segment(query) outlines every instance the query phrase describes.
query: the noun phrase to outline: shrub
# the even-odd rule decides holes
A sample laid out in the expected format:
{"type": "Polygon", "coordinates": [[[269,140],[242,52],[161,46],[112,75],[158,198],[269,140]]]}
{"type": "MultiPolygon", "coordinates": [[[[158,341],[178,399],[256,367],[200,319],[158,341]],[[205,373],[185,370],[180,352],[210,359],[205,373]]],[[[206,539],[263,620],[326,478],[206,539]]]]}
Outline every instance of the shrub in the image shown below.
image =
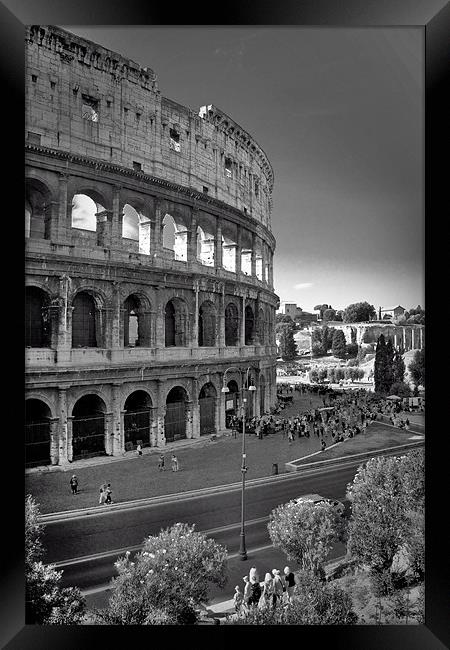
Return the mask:
{"type": "Polygon", "coordinates": [[[349,343],[351,344],[346,344],[345,349],[347,356],[351,357],[352,358],[356,358],[356,357],[358,353],[358,345],[355,343],[349,343]]]}

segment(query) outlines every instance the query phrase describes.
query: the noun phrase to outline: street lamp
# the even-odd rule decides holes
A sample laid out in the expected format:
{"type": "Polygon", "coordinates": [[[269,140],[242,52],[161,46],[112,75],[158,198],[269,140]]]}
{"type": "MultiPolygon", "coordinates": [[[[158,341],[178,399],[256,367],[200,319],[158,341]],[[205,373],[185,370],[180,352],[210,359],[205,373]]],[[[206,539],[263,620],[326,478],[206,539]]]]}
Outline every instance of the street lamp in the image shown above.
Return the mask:
{"type": "MultiPolygon", "coordinates": [[[[247,398],[243,397],[243,407],[242,405],[243,413],[242,444],[242,455],[241,468],[242,478],[241,501],[241,520],[240,543],[239,553],[241,560],[247,560],[247,554],[245,542],[245,478],[247,470],[246,462],[245,439],[246,410],[247,398]]],[[[246,375],[247,379],[246,384],[246,388],[243,387],[243,391],[245,390],[255,392],[256,388],[253,384],[249,386],[249,373],[252,367],[248,367],[246,375]]],[[[229,389],[225,382],[225,377],[227,372],[233,368],[229,368],[224,372],[223,382],[223,386],[221,390],[224,393],[228,393],[229,389]]]]}

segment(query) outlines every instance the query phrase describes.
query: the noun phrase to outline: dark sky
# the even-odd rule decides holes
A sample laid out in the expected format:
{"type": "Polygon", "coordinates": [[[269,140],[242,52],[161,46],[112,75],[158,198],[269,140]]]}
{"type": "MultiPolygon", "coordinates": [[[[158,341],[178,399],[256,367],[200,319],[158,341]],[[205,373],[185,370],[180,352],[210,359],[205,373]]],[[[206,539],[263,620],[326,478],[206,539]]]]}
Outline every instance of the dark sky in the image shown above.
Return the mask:
{"type": "Polygon", "coordinates": [[[353,302],[366,300],[377,308],[401,305],[407,309],[424,303],[424,186],[423,182],[424,58],[423,30],[419,28],[401,28],[209,27],[101,27],[61,26],[124,55],[157,73],[161,94],[195,110],[206,103],[216,105],[252,134],[271,160],[275,175],[272,227],[277,243],[274,261],[274,288],[282,301],[294,302],[307,311],[322,302],[341,309],[353,302]]]}

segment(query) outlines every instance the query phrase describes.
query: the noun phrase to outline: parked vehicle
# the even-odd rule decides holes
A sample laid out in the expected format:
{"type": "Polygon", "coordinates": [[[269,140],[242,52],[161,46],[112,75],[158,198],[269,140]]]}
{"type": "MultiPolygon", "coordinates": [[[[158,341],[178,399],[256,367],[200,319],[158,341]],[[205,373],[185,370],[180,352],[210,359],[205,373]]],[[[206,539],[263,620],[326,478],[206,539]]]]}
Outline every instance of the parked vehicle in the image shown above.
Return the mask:
{"type": "Polygon", "coordinates": [[[344,504],[337,500],[331,499],[326,498],[318,494],[306,494],[308,495],[303,495],[293,500],[297,503],[306,503],[311,502],[315,505],[322,503],[327,503],[331,504],[335,508],[337,513],[342,516],[345,509],[344,504]]]}

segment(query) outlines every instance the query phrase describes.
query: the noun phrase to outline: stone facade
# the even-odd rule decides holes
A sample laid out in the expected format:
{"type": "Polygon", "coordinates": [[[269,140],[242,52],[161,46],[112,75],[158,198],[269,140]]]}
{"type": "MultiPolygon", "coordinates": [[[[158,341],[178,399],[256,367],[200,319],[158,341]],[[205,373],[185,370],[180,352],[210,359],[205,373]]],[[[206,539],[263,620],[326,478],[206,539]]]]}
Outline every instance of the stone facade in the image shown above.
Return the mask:
{"type": "Polygon", "coordinates": [[[396,349],[401,348],[404,352],[414,349],[422,349],[425,345],[425,325],[411,325],[401,326],[390,322],[386,323],[378,322],[345,323],[337,321],[330,321],[325,324],[332,328],[342,330],[345,335],[347,344],[356,343],[359,345],[372,343],[376,343],[380,334],[384,335],[386,340],[390,339],[396,349]]]}
{"type": "MultiPolygon", "coordinates": [[[[239,391],[234,407],[240,405],[247,373],[256,387],[252,411],[266,410],[276,402],[276,353],[274,323],[279,301],[273,290],[273,256],[276,244],[271,229],[273,170],[263,150],[238,124],[211,104],[196,112],[161,96],[154,71],[58,28],[34,26],[26,30],[26,110],[26,382],[28,449],[45,448],[45,436],[49,437],[47,463],[64,464],[87,454],[120,455],[141,439],[144,445],[164,447],[169,429],[176,438],[195,437],[225,428],[225,393],[220,392],[224,382],[235,381],[239,391]],[[94,205],[89,224],[75,220],[78,196],[94,205]]],[[[30,455],[31,464],[37,464],[39,453],[30,455]]]]}

